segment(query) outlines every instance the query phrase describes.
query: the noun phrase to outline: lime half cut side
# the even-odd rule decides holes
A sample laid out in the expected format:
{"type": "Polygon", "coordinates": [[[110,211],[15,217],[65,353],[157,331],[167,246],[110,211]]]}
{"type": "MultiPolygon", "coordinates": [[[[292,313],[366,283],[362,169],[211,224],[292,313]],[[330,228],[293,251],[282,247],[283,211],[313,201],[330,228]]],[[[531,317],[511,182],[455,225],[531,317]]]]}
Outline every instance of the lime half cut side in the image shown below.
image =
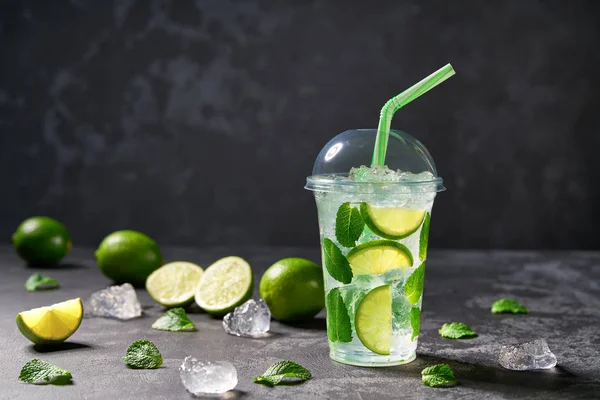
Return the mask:
{"type": "Polygon", "coordinates": [[[362,244],[352,249],[346,256],[354,275],[377,274],[382,274],[392,269],[397,268],[404,270],[413,266],[413,258],[409,249],[405,246],[397,242],[386,240],[374,240],[362,244]]]}
{"type": "Polygon", "coordinates": [[[253,278],[252,271],[249,264],[243,259],[239,257],[231,256],[220,259],[208,267],[202,275],[197,286],[195,294],[195,300],[198,305],[207,312],[215,316],[223,316],[250,298],[253,290],[253,278]]]}
{"type": "Polygon", "coordinates": [[[48,306],[33,309],[19,313],[16,317],[16,322],[19,329],[24,336],[35,344],[57,344],[61,343],[73,334],[80,326],[83,316],[83,306],[80,298],[76,298],[67,301],[48,306]]]}
{"type": "Polygon", "coordinates": [[[170,263],[164,265],[150,274],[146,281],[146,288],[151,297],[160,304],[166,307],[185,307],[193,302],[197,285],[204,271],[200,266],[189,262],[178,261],[170,263]]]}
{"type": "Polygon", "coordinates": [[[384,285],[371,290],[361,301],[358,306],[355,317],[355,327],[357,335],[363,345],[368,349],[379,355],[390,355],[392,328],[392,298],[390,285],[384,285]]]}
{"type": "Polygon", "coordinates": [[[375,207],[365,203],[361,203],[360,210],[364,220],[368,227],[377,235],[384,238],[394,240],[400,239],[408,236],[418,230],[421,225],[426,214],[425,210],[416,209],[401,207],[375,207]]]}

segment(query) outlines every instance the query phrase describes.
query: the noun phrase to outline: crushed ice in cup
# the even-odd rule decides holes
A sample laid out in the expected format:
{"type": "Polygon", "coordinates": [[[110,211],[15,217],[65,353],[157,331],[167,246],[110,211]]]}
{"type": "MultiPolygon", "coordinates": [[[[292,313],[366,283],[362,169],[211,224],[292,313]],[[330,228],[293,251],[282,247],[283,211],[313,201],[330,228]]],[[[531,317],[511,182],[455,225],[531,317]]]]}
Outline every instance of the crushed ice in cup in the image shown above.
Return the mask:
{"type": "Polygon", "coordinates": [[[95,316],[125,320],[136,318],[141,316],[141,306],[138,300],[135,290],[131,284],[126,283],[119,286],[112,286],[106,289],[98,291],[93,293],[90,298],[91,314],[95,316]]]}
{"type": "Polygon", "coordinates": [[[240,306],[235,308],[233,312],[227,314],[223,319],[223,326],[226,332],[232,335],[250,337],[259,336],[269,331],[270,325],[271,314],[264,300],[260,299],[258,302],[251,299],[240,306]]]}
{"type": "Polygon", "coordinates": [[[187,356],[179,368],[181,381],[185,388],[191,393],[197,396],[207,394],[220,394],[234,389],[237,385],[238,381],[236,368],[230,362],[224,361],[208,361],[202,362],[191,356],[187,356]]]}
{"type": "Polygon", "coordinates": [[[555,367],[557,363],[557,358],[550,350],[547,343],[544,339],[536,339],[536,340],[515,345],[508,345],[501,348],[499,360],[500,365],[507,369],[523,371],[524,370],[547,369],[555,367]]]}
{"type": "Polygon", "coordinates": [[[417,182],[422,181],[429,181],[435,179],[434,175],[428,171],[424,171],[416,174],[399,170],[394,171],[386,166],[382,166],[374,165],[370,167],[363,165],[357,168],[351,168],[348,177],[351,180],[359,182],[400,182],[413,181],[417,182]]]}

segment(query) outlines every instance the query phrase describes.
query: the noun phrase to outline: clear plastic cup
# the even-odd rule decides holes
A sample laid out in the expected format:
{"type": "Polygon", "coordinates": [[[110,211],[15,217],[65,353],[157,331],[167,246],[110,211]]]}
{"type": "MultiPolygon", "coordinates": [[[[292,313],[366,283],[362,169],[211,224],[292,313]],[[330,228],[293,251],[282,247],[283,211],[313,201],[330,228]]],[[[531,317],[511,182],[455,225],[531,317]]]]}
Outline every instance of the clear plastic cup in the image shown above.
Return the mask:
{"type": "Polygon", "coordinates": [[[364,182],[347,179],[351,168],[371,164],[373,146],[377,133],[376,129],[347,130],[333,138],[321,151],[315,162],[312,175],[307,178],[306,189],[313,191],[317,204],[325,285],[330,358],[341,363],[364,366],[383,366],[403,364],[415,359],[418,336],[429,223],[434,199],[437,192],[444,190],[442,179],[438,177],[434,162],[426,147],[412,136],[400,131],[390,131],[387,153],[386,164],[390,169],[416,174],[393,181],[364,182]],[[364,225],[360,231],[360,219],[364,225]]]}

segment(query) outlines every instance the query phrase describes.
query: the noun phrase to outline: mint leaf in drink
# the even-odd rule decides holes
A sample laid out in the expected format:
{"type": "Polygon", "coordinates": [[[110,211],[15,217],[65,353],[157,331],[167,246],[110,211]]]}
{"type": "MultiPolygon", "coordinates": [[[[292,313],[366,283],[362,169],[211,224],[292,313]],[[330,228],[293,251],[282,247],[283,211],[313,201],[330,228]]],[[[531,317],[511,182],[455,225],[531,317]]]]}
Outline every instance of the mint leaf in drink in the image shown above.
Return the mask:
{"type": "Polygon", "coordinates": [[[469,326],[461,322],[444,323],[438,331],[441,337],[452,339],[465,339],[477,337],[478,335],[476,332],[472,331],[469,326]]]}
{"type": "Polygon", "coordinates": [[[414,340],[419,334],[420,330],[420,309],[417,307],[412,307],[410,313],[410,321],[413,332],[410,340],[414,340]]]}
{"type": "Polygon", "coordinates": [[[326,299],[327,303],[326,307],[328,315],[327,322],[327,331],[329,339],[333,342],[352,342],[352,332],[350,318],[341,294],[339,288],[334,288],[329,291],[326,299]]]}
{"type": "Polygon", "coordinates": [[[341,205],[337,211],[335,232],[337,241],[344,247],[354,247],[356,242],[362,233],[365,225],[359,209],[356,207],[351,207],[349,201],[341,205]]]}
{"type": "Polygon", "coordinates": [[[134,369],[156,369],[160,367],[163,361],[160,353],[156,346],[151,342],[147,340],[137,340],[130,345],[126,352],[126,356],[122,358],[128,367],[134,369]]]}
{"type": "Polygon", "coordinates": [[[449,365],[445,364],[439,364],[423,369],[421,373],[422,375],[422,381],[424,385],[432,387],[448,387],[456,385],[457,382],[455,378],[452,370],[449,365]]]}
{"type": "Polygon", "coordinates": [[[343,283],[348,284],[351,282],[353,275],[351,268],[346,258],[341,251],[332,240],[325,238],[323,242],[324,262],[329,275],[335,279],[343,283]]]}
{"type": "Polygon", "coordinates": [[[404,288],[404,292],[407,298],[408,302],[412,304],[416,304],[422,296],[424,284],[424,278],[425,262],[423,262],[409,277],[406,281],[404,288]]]}
{"type": "Polygon", "coordinates": [[[494,302],[491,309],[491,313],[505,313],[522,314],[526,314],[529,312],[527,308],[521,304],[514,300],[505,298],[504,299],[500,299],[494,302]]]}
{"type": "Polygon", "coordinates": [[[59,282],[51,277],[45,276],[38,273],[33,273],[27,280],[24,286],[26,291],[33,291],[54,289],[59,287],[59,282]]]}
{"type": "Polygon", "coordinates": [[[70,372],[60,368],[59,367],[37,359],[33,359],[25,364],[22,368],[18,379],[22,382],[36,384],[44,384],[65,385],[71,383],[72,376],[70,372]]]}
{"type": "Polygon", "coordinates": [[[196,326],[188,317],[184,309],[182,308],[174,308],[167,311],[152,324],[152,328],[156,330],[160,330],[176,332],[186,331],[188,332],[196,330],[196,326]]]}
{"type": "Polygon", "coordinates": [[[430,225],[430,220],[431,216],[429,212],[427,212],[424,219],[420,234],[419,249],[419,257],[422,262],[426,259],[428,244],[429,229],[430,225]]]}
{"type": "Polygon", "coordinates": [[[290,378],[294,380],[286,380],[285,383],[297,382],[298,383],[303,382],[312,378],[312,374],[307,369],[292,361],[278,361],[270,367],[267,370],[263,375],[253,378],[253,382],[260,384],[264,384],[271,387],[280,384],[286,378],[290,378]]]}

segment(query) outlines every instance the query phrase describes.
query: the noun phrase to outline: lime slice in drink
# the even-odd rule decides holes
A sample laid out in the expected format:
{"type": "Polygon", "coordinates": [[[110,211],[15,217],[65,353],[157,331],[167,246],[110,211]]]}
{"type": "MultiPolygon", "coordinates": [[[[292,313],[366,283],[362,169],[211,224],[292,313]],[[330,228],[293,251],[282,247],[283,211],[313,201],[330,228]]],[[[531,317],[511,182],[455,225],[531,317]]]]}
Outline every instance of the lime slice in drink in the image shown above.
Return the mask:
{"type": "Polygon", "coordinates": [[[16,318],[16,322],[19,329],[24,336],[35,344],[56,344],[61,343],[73,334],[79,328],[83,315],[83,307],[80,298],[76,298],[49,306],[37,308],[17,314],[16,318]]]}
{"type": "Polygon", "coordinates": [[[196,289],[201,276],[203,273],[203,269],[197,265],[189,262],[183,262],[179,261],[166,264],[161,267],[150,274],[146,281],[146,288],[151,297],[160,304],[166,307],[185,307],[193,302],[196,289]]]}
{"type": "Polygon", "coordinates": [[[209,266],[201,276],[195,292],[195,301],[200,307],[210,314],[216,316],[223,316],[246,301],[251,297],[253,289],[253,278],[252,271],[249,264],[240,257],[230,256],[221,259],[209,266]]]}
{"type": "Polygon", "coordinates": [[[382,274],[392,269],[397,268],[403,270],[412,267],[413,259],[410,250],[403,245],[394,241],[382,240],[374,240],[362,244],[352,249],[346,256],[354,275],[377,274],[382,274]]]}
{"type": "Polygon", "coordinates": [[[408,236],[416,231],[421,225],[426,213],[426,210],[421,210],[402,207],[374,207],[365,203],[361,203],[360,210],[364,220],[368,227],[377,235],[387,239],[397,240],[408,236]]]}
{"type": "Polygon", "coordinates": [[[384,285],[371,290],[361,301],[358,306],[355,317],[355,327],[357,335],[364,346],[370,350],[380,355],[390,355],[392,328],[392,309],[391,311],[392,299],[390,285],[384,285]]]}

